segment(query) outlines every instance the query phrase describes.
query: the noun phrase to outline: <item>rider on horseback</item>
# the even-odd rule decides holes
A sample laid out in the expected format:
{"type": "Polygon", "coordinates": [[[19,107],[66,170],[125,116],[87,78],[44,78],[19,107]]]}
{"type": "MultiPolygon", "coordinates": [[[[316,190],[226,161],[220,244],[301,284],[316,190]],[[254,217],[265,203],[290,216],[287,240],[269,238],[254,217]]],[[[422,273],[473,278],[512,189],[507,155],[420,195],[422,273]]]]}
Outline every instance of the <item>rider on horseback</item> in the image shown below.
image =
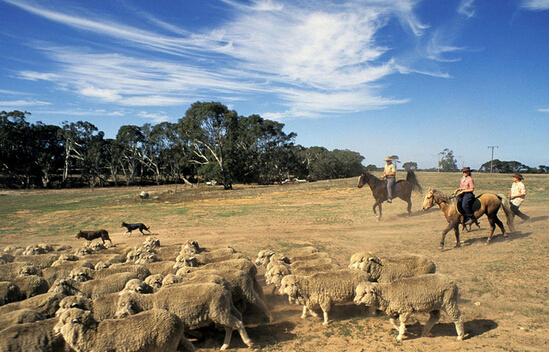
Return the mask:
{"type": "Polygon", "coordinates": [[[462,195],[462,207],[465,213],[465,217],[464,222],[465,225],[471,225],[476,221],[472,207],[475,199],[475,197],[473,193],[474,189],[474,182],[471,176],[471,172],[470,167],[463,167],[461,171],[463,175],[460,182],[460,187],[453,194],[457,196],[462,195]]]}
{"type": "Polygon", "coordinates": [[[387,181],[387,193],[388,195],[387,202],[391,203],[393,198],[392,192],[393,190],[393,186],[395,182],[396,178],[396,167],[392,162],[392,158],[388,156],[385,158],[386,164],[384,167],[384,172],[381,177],[381,179],[386,179],[387,181]]]}

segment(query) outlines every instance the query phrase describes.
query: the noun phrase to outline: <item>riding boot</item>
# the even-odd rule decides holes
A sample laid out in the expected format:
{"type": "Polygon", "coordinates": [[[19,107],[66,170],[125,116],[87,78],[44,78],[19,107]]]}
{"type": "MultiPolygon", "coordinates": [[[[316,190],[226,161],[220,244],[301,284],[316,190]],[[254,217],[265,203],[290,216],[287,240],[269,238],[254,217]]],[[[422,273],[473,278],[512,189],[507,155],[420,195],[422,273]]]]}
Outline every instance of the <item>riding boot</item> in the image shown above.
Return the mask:
{"type": "Polygon", "coordinates": [[[476,219],[474,215],[472,215],[463,223],[468,226],[469,226],[476,222],[476,219]]]}

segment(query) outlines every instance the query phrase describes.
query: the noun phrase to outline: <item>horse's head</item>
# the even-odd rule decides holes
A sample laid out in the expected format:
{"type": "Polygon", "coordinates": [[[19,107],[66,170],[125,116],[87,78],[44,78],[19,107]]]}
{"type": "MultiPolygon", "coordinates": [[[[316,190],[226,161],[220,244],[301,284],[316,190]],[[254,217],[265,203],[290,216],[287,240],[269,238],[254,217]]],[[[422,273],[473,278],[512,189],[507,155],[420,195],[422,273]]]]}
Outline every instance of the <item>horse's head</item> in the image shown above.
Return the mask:
{"type": "Polygon", "coordinates": [[[436,190],[432,189],[434,188],[429,187],[427,194],[425,196],[423,204],[422,209],[426,211],[427,210],[436,204],[435,197],[436,190]]]}
{"type": "Polygon", "coordinates": [[[362,188],[364,185],[368,183],[369,177],[368,178],[369,174],[368,172],[363,172],[359,177],[357,185],[358,188],[362,188]]]}

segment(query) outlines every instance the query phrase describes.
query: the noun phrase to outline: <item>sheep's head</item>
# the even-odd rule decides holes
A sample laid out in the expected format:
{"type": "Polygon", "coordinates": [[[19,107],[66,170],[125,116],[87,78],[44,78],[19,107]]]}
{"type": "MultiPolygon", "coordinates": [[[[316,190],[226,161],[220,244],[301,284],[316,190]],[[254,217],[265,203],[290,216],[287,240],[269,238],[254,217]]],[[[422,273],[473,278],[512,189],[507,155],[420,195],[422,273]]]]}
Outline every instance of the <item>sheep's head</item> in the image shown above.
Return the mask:
{"type": "Polygon", "coordinates": [[[279,291],[278,291],[280,295],[284,295],[284,294],[288,295],[288,299],[290,304],[292,304],[297,300],[298,296],[298,288],[295,275],[288,275],[283,277],[280,284],[279,291]]]}
{"type": "Polygon", "coordinates": [[[115,313],[116,318],[122,318],[130,316],[138,313],[136,305],[131,293],[122,291],[119,298],[116,312],[115,313]]]}
{"type": "Polygon", "coordinates": [[[365,254],[363,253],[355,253],[351,256],[350,261],[350,263],[348,267],[350,269],[359,269],[361,263],[363,263],[366,258],[365,254]]]}
{"type": "Polygon", "coordinates": [[[363,304],[367,306],[377,306],[378,300],[378,290],[377,286],[380,284],[368,282],[362,282],[357,286],[355,290],[355,294],[354,303],[358,305],[363,304]]]}
{"type": "Polygon", "coordinates": [[[255,264],[258,266],[267,266],[265,265],[269,262],[271,255],[272,257],[275,253],[273,251],[269,250],[263,250],[259,251],[258,255],[255,261],[255,264]]]}
{"type": "Polygon", "coordinates": [[[150,286],[154,289],[158,289],[162,287],[163,277],[164,279],[163,275],[159,274],[153,274],[155,275],[150,275],[144,279],[145,283],[150,286]]]}
{"type": "Polygon", "coordinates": [[[152,293],[153,291],[152,287],[147,284],[141,280],[139,279],[131,279],[125,284],[124,291],[138,293],[144,294],[147,293],[152,293]]]}
{"type": "Polygon", "coordinates": [[[78,308],[86,310],[90,310],[92,306],[92,300],[84,297],[74,296],[67,296],[60,301],[59,305],[59,309],[56,311],[55,316],[59,317],[63,313],[71,308],[78,308]]]}
{"type": "Polygon", "coordinates": [[[88,281],[93,279],[93,271],[92,269],[81,267],[83,268],[76,268],[74,269],[70,272],[68,277],[76,282],[83,282],[88,281]]]}
{"type": "Polygon", "coordinates": [[[201,250],[197,241],[193,240],[188,240],[182,247],[182,249],[187,249],[191,251],[193,253],[197,253],[201,251],[201,250]]]}
{"type": "Polygon", "coordinates": [[[57,335],[64,332],[68,328],[74,328],[77,326],[82,329],[91,327],[97,323],[94,319],[92,314],[90,311],[84,310],[77,308],[70,308],[61,314],[59,318],[58,322],[54,327],[53,331],[57,335]]]}

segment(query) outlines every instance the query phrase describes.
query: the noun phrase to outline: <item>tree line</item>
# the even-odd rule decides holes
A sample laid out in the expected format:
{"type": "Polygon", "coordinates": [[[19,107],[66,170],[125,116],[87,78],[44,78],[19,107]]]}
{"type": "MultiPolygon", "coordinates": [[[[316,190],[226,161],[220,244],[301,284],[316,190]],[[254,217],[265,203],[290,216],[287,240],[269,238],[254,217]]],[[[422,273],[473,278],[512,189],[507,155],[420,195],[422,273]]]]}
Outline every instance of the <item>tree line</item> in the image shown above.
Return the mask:
{"type": "Polygon", "coordinates": [[[116,138],[109,139],[89,121],[63,122],[61,126],[49,125],[40,122],[30,123],[26,120],[30,113],[17,110],[0,112],[0,186],[12,188],[44,188],[114,186],[143,184],[192,183],[214,180],[230,190],[234,183],[253,183],[266,184],[295,178],[300,179],[317,180],[358,176],[363,170],[362,162],[365,158],[358,153],[347,150],[337,150],[330,151],[323,147],[304,147],[295,143],[296,134],[283,132],[284,124],[266,119],[258,115],[242,116],[218,102],[195,102],[176,123],[163,122],[158,124],[124,125],[119,128],[116,138]]]}

